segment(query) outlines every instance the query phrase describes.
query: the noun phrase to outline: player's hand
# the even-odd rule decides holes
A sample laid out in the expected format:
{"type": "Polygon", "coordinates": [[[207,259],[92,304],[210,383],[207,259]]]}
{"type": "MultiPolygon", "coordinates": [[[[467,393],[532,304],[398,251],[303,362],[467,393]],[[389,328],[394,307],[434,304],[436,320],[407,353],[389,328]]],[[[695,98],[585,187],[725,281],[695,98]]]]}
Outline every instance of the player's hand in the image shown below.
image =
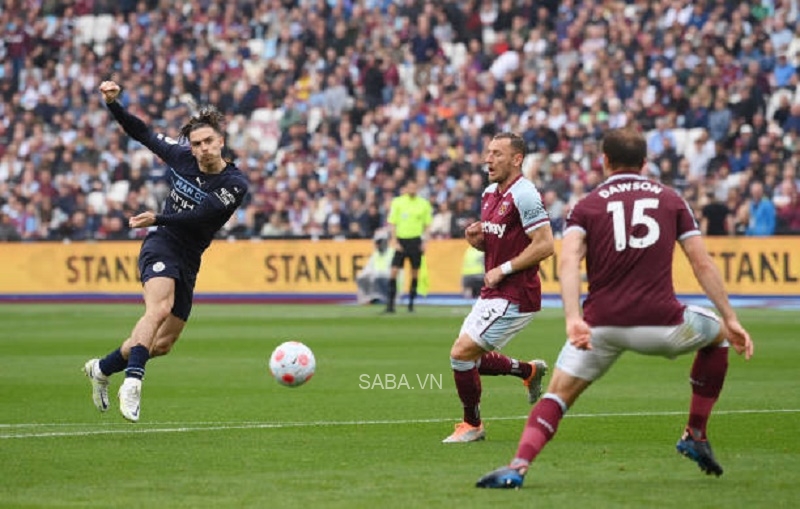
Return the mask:
{"type": "Polygon", "coordinates": [[[120,86],[116,82],[112,81],[103,81],[99,87],[100,92],[101,92],[106,103],[111,103],[115,101],[119,95],[121,90],[120,86]]]}
{"type": "Polygon", "coordinates": [[[129,218],[129,228],[143,228],[151,226],[155,224],[156,213],[149,211],[137,215],[129,218]]]}
{"type": "Polygon", "coordinates": [[[483,251],[484,237],[483,230],[481,221],[476,221],[467,226],[465,230],[465,237],[469,244],[475,248],[483,251]]]}
{"type": "Polygon", "coordinates": [[[753,343],[748,333],[737,320],[733,319],[731,320],[726,320],[725,324],[728,330],[728,340],[736,352],[740,355],[744,354],[746,360],[748,360],[752,357],[754,349],[753,343]]]}
{"type": "Polygon", "coordinates": [[[566,323],[566,331],[568,339],[571,345],[580,350],[592,350],[591,339],[591,330],[587,323],[581,318],[576,318],[574,319],[568,319],[566,323]]]}
{"type": "Polygon", "coordinates": [[[499,266],[487,271],[484,277],[484,285],[489,288],[494,288],[502,281],[505,276],[499,266]]]}

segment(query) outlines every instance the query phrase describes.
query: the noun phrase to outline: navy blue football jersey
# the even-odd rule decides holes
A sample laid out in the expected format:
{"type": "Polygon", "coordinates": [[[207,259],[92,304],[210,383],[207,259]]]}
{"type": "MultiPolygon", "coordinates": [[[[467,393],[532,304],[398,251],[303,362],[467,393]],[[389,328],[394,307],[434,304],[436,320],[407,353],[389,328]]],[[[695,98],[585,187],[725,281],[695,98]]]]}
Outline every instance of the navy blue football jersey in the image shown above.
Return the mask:
{"type": "Polygon", "coordinates": [[[210,244],[218,230],[226,223],[245,197],[248,187],[247,177],[233,164],[229,163],[223,171],[217,174],[208,174],[202,172],[188,144],[182,144],[162,134],[154,133],[141,119],[126,111],[118,102],[108,103],[108,108],[127,134],[144,145],[166,163],[169,168],[166,175],[170,190],[163,209],[156,219],[157,230],[154,234],[163,235],[179,243],[184,250],[186,261],[196,259],[199,267],[199,257],[210,244]]]}

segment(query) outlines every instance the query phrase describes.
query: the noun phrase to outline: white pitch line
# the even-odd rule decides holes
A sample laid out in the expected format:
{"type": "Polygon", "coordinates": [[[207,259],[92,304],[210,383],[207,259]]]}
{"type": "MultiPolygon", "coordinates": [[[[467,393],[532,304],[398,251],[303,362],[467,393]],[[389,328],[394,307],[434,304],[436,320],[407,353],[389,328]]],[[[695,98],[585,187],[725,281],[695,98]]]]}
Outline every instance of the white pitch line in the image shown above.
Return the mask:
{"type": "MultiPolygon", "coordinates": [[[[390,425],[440,423],[453,421],[453,417],[441,418],[394,420],[311,421],[307,422],[264,423],[260,422],[226,423],[215,422],[195,423],[191,426],[181,425],[176,427],[142,428],[142,424],[137,425],[121,422],[119,428],[111,429],[95,429],[83,431],[68,431],[0,434],[0,439],[74,437],[121,434],[182,433],[202,431],[246,430],[255,429],[285,429],[289,428],[390,425]]],[[[656,417],[685,415],[687,411],[665,411],[661,412],[635,412],[576,414],[567,414],[566,418],[606,418],[629,417],[656,417]]],[[[765,414],[800,413],[800,409],[746,409],[715,411],[714,415],[765,414]]],[[[76,426],[95,426],[98,424],[84,423],[55,423],[51,424],[33,423],[0,424],[0,428],[9,429],[76,426]]],[[[489,421],[525,420],[528,416],[508,416],[485,419],[489,421]]],[[[163,422],[150,425],[165,426],[184,424],[178,423],[163,422]]]]}

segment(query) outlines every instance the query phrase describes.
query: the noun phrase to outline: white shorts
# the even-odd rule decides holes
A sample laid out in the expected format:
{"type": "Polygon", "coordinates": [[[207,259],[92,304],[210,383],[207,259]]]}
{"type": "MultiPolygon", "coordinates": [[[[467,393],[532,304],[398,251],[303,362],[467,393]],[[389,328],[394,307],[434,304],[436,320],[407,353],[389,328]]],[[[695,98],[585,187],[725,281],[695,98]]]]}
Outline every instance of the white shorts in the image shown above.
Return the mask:
{"type": "Polygon", "coordinates": [[[556,365],[560,369],[568,374],[587,381],[594,381],[601,377],[626,350],[646,355],[661,356],[672,359],[680,355],[698,350],[712,343],[718,335],[721,327],[718,317],[710,310],[697,306],[686,306],[682,324],[673,326],[591,327],[591,338],[592,350],[579,350],[567,342],[560,352],[556,365]]]}
{"type": "Polygon", "coordinates": [[[485,299],[480,298],[474,304],[471,311],[464,320],[459,335],[466,334],[477,344],[487,351],[500,350],[508,344],[510,340],[532,320],[536,313],[519,313],[519,306],[501,298],[485,299]]]}

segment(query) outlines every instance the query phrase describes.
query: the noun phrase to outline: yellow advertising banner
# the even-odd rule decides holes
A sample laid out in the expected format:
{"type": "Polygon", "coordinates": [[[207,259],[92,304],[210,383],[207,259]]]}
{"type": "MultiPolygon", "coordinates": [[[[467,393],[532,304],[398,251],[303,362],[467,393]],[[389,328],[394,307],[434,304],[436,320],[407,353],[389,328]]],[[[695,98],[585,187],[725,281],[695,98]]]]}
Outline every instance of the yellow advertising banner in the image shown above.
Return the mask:
{"type": "MultiPolygon", "coordinates": [[[[270,295],[354,295],[356,276],[366,263],[374,245],[370,240],[265,240],[261,241],[216,241],[205,254],[196,289],[197,294],[270,295]]],[[[49,295],[138,294],[140,290],[137,263],[139,242],[99,242],[95,243],[0,243],[0,295],[49,295]]],[[[717,264],[731,294],[749,296],[800,296],[800,238],[789,237],[757,238],[706,238],[709,250],[717,264]]],[[[466,241],[455,239],[430,242],[427,253],[430,294],[461,294],[461,262],[466,249],[466,241]]],[[[676,293],[689,295],[701,293],[687,261],[678,247],[674,267],[676,293]]],[[[556,255],[540,266],[544,294],[559,294],[557,266],[560,246],[557,242],[556,255]]]]}

